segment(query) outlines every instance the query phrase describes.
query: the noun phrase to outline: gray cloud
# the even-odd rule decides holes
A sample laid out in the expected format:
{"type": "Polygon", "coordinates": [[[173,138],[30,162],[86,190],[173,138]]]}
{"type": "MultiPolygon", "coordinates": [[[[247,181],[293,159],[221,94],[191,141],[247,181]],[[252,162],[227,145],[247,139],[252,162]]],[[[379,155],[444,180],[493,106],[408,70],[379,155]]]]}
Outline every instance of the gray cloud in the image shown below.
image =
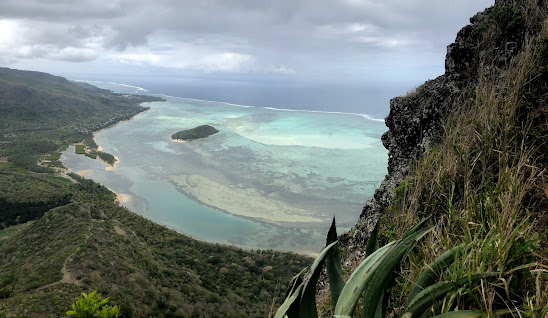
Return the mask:
{"type": "Polygon", "coordinates": [[[200,72],[275,73],[307,76],[310,72],[322,72],[317,69],[351,72],[352,67],[359,71],[381,65],[398,67],[407,63],[432,65],[433,56],[437,58],[437,65],[442,65],[446,46],[453,40],[456,33],[474,13],[492,4],[493,0],[290,0],[266,1],[238,0],[130,0],[93,1],[89,0],[3,0],[0,4],[0,26],[3,30],[0,40],[0,52],[4,60],[39,58],[74,62],[104,59],[116,64],[137,66],[150,65],[159,67],[186,69],[200,72]]]}

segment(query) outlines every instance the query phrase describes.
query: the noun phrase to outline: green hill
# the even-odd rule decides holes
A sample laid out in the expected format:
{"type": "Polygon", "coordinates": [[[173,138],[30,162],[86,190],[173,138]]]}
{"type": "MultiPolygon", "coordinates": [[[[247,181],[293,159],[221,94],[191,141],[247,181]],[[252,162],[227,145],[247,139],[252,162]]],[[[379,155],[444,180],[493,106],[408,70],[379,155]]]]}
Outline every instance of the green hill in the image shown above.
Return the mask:
{"type": "Polygon", "coordinates": [[[125,95],[117,94],[85,84],[74,83],[60,77],[38,72],[21,71],[4,68],[0,68],[0,143],[0,157],[29,170],[37,172],[50,172],[46,168],[37,166],[36,163],[41,155],[59,150],[70,143],[80,142],[85,139],[90,138],[93,131],[109,126],[122,120],[126,120],[149,108],[139,105],[144,102],[162,101],[156,97],[133,95],[125,95]]]}

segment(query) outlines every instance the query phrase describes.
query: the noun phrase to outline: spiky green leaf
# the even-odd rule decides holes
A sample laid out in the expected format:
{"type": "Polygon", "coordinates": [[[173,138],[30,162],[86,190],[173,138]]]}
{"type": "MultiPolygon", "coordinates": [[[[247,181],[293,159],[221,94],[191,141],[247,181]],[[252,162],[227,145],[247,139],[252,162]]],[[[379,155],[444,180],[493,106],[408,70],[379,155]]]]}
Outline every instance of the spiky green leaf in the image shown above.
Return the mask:
{"type": "Polygon", "coordinates": [[[301,283],[293,293],[289,297],[285,299],[284,303],[279,307],[274,317],[275,318],[283,318],[287,313],[289,318],[298,318],[298,307],[300,302],[297,300],[300,298],[301,292],[305,284],[301,283]],[[297,307],[297,309],[294,308],[297,307]]]}
{"type": "Polygon", "coordinates": [[[388,302],[388,295],[385,293],[387,292],[383,292],[378,302],[374,317],[377,318],[384,318],[386,314],[386,310],[388,302]]]}
{"type": "Polygon", "coordinates": [[[320,275],[322,268],[324,262],[328,254],[332,251],[334,247],[338,246],[338,241],[335,241],[324,248],[316,258],[310,268],[309,277],[305,282],[300,302],[300,317],[310,317],[312,318],[317,317],[316,298],[316,285],[320,275]]]}
{"type": "Polygon", "coordinates": [[[332,223],[328,232],[326,240],[326,246],[327,246],[336,241],[338,241],[338,237],[336,229],[336,224],[335,217],[333,217],[332,223]]]}
{"type": "Polygon", "coordinates": [[[435,301],[444,297],[448,293],[457,289],[461,286],[474,281],[486,278],[497,276],[501,274],[497,272],[490,272],[486,273],[483,273],[461,278],[454,281],[444,281],[431,285],[420,292],[410,301],[408,306],[406,306],[405,311],[406,313],[410,313],[410,317],[418,317],[432,305],[435,301]]]}
{"type": "Polygon", "coordinates": [[[464,244],[457,246],[439,256],[435,261],[429,264],[416,281],[414,286],[408,296],[408,299],[406,305],[407,306],[412,299],[422,290],[430,285],[443,269],[447,267],[453,263],[457,254],[461,252],[465,245],[466,244],[464,244]]]}
{"type": "Polygon", "coordinates": [[[368,282],[370,281],[379,265],[392,251],[396,245],[396,242],[392,242],[379,249],[365,259],[354,271],[348,280],[341,293],[337,302],[334,312],[335,317],[343,317],[352,316],[356,305],[361,294],[368,282]]]}
{"type": "Polygon", "coordinates": [[[484,317],[487,315],[484,313],[468,310],[462,310],[460,311],[454,311],[438,315],[431,318],[479,318],[484,317]]]}
{"type": "MultiPolygon", "coordinates": [[[[333,247],[326,257],[326,269],[328,277],[330,292],[331,294],[332,306],[333,310],[345,283],[344,281],[343,274],[339,252],[339,245],[333,247]]],[[[328,245],[338,240],[336,229],[336,225],[335,218],[333,218],[333,221],[328,233],[326,245],[328,245]]]]}
{"type": "Polygon", "coordinates": [[[369,256],[379,248],[378,232],[379,226],[380,221],[377,221],[376,225],[371,233],[366,245],[366,256],[369,256]]]}
{"type": "Polygon", "coordinates": [[[304,267],[303,270],[293,277],[289,283],[285,298],[287,298],[291,296],[299,285],[303,282],[303,278],[304,274],[308,269],[308,267],[304,267]]]}
{"type": "Polygon", "coordinates": [[[394,270],[398,265],[401,260],[415,245],[417,241],[425,235],[430,229],[418,230],[419,231],[415,231],[408,235],[399,242],[388,256],[384,258],[370,281],[364,296],[364,304],[363,309],[365,318],[374,318],[377,305],[382,294],[386,288],[389,281],[394,270]]]}
{"type": "Polygon", "coordinates": [[[401,238],[401,240],[402,240],[411,235],[415,233],[421,229],[425,223],[431,219],[431,217],[426,217],[414,226],[406,231],[407,232],[404,232],[401,238]]]}

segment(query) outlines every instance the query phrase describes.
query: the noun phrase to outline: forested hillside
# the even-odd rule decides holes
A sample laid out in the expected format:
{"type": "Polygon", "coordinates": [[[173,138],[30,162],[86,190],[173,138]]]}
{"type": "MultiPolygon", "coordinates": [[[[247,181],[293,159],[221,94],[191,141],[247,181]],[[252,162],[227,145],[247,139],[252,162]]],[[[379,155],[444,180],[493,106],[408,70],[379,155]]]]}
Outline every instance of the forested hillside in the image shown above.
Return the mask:
{"type": "Polygon", "coordinates": [[[91,132],[111,125],[119,121],[129,119],[138,113],[147,109],[139,103],[163,100],[155,97],[136,95],[125,95],[117,94],[85,84],[79,84],[60,77],[38,72],[21,71],[4,68],[0,68],[0,144],[0,158],[8,161],[35,172],[50,172],[46,168],[35,165],[41,155],[63,149],[70,143],[80,142],[91,136],[91,132]]]}
{"type": "Polygon", "coordinates": [[[111,125],[146,110],[140,103],[161,100],[153,97],[115,94],[86,84],[78,84],[44,73],[0,69],[0,317],[62,317],[80,293],[97,290],[121,308],[122,317],[263,317],[280,302],[289,280],[310,259],[294,254],[269,251],[244,251],[236,248],[200,242],[154,223],[115,204],[115,194],[103,186],[74,174],[60,176],[50,167],[60,167],[59,154],[70,143],[83,142],[93,150],[92,131],[111,125]],[[38,161],[47,160],[47,166],[37,166],[38,161]]]}

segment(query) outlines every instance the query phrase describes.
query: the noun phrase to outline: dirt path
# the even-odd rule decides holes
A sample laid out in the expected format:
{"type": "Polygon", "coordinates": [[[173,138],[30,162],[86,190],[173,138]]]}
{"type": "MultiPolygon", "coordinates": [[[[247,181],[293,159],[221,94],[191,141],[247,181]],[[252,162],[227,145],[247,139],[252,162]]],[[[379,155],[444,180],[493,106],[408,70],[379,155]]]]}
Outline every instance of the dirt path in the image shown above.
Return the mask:
{"type": "MultiPolygon", "coordinates": [[[[36,291],[42,290],[58,284],[64,283],[78,285],[76,286],[81,286],[83,283],[76,279],[72,273],[68,271],[67,267],[67,263],[73,258],[75,254],[79,251],[80,247],[79,247],[64,260],[63,266],[61,270],[63,277],[59,281],[47,284],[36,289],[36,291]]],[[[88,230],[88,233],[85,238],[84,244],[87,244],[87,242],[92,233],[91,231],[93,226],[93,221],[88,230]]]]}

